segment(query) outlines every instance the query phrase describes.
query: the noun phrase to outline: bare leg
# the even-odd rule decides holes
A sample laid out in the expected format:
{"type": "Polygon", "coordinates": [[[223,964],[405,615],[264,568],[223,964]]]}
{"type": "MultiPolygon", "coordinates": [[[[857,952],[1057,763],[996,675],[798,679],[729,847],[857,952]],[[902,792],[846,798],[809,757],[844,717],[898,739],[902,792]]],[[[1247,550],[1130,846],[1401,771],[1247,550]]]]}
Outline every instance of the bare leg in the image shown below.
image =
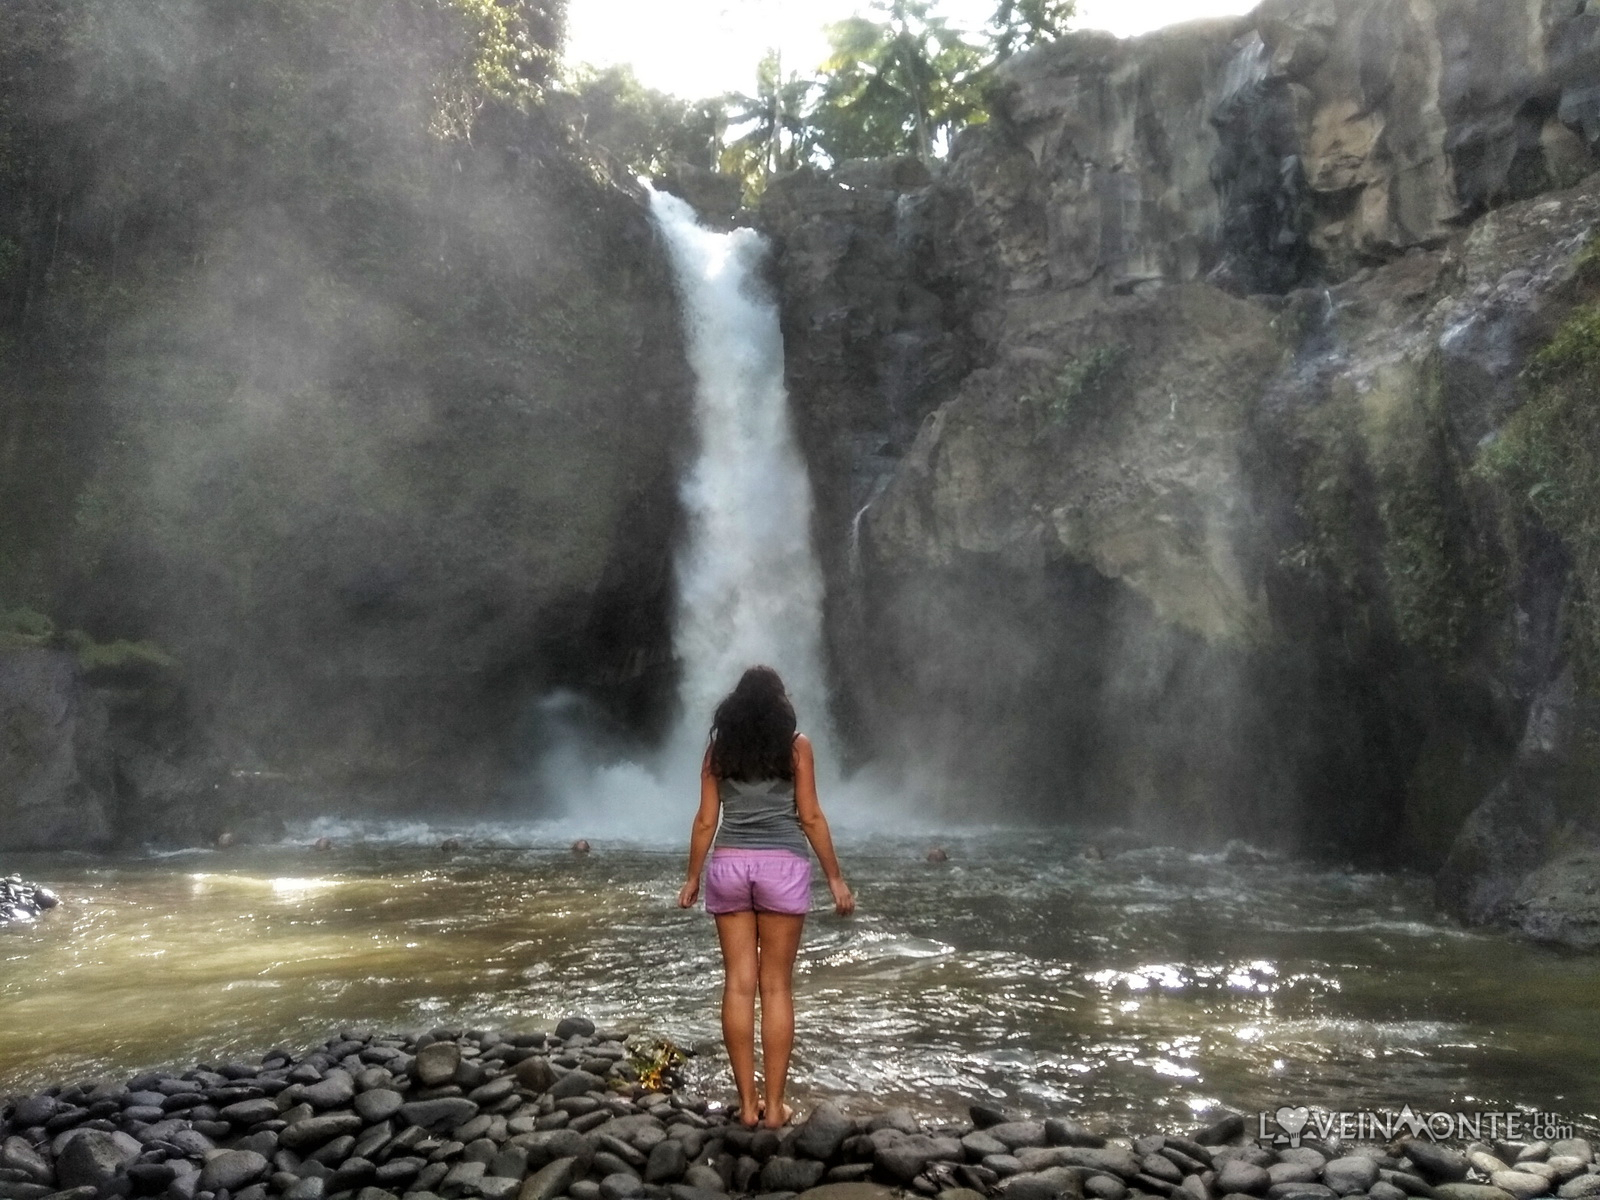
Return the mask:
{"type": "Polygon", "coordinates": [[[758,980],[757,921],[755,912],[717,914],[716,921],[724,962],[725,972],[721,1019],[724,1039],[739,1098],[741,1123],[752,1127],[757,1123],[758,1101],[755,1079],[755,998],[758,980]]]}
{"type": "Polygon", "coordinates": [[[781,1127],[790,1115],[783,1100],[794,1035],[794,1013],[792,989],[792,971],[804,924],[804,916],[763,912],[756,915],[759,962],[759,986],[762,1014],[762,1042],[766,1097],[765,1122],[770,1127],[781,1127]]]}

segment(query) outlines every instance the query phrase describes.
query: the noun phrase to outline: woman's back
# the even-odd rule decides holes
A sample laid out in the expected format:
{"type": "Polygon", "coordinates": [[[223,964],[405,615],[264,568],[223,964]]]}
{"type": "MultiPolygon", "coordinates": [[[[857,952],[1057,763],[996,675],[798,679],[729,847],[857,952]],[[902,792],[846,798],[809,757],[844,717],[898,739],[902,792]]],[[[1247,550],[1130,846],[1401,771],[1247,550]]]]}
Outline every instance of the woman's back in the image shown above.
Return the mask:
{"type": "Polygon", "coordinates": [[[811,849],[799,824],[794,780],[780,778],[746,781],[723,778],[718,780],[721,820],[715,840],[716,847],[735,849],[786,849],[808,857],[811,849]]]}

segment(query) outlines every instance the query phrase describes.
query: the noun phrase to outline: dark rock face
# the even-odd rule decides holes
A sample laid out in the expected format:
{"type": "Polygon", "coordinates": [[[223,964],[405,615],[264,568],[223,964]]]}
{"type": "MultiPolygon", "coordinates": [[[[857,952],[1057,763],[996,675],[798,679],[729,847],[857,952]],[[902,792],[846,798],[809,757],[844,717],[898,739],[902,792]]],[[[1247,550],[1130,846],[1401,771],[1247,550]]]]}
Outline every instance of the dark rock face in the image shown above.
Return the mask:
{"type": "Polygon", "coordinates": [[[936,180],[893,179],[894,209],[932,213],[930,249],[914,252],[885,220],[889,196],[809,174],[784,182],[761,217],[777,237],[791,388],[817,491],[833,665],[857,753],[904,767],[929,802],[971,813],[972,798],[1036,815],[1096,818],[1439,868],[1444,901],[1471,919],[1513,921],[1528,932],[1584,945],[1593,917],[1581,880],[1600,829],[1587,742],[1597,725],[1575,638],[1596,547],[1536,515],[1497,441],[1527,424],[1530,362],[1597,299],[1587,246],[1600,212],[1593,176],[1600,35],[1582,7],[1269,0],[1247,19],[1197,22],[1126,42],[1086,32],[1034,49],[1002,67],[995,119],[964,134],[936,180]],[[914,331],[926,374],[898,411],[919,421],[908,443],[885,437],[893,349],[914,331]]]}
{"type": "Polygon", "coordinates": [[[112,763],[105,737],[108,718],[103,702],[85,685],[72,655],[61,651],[27,649],[0,652],[0,850],[99,849],[109,844],[113,830],[110,810],[112,763]]]}
{"type": "MultiPolygon", "coordinates": [[[[11,464],[0,485],[0,597],[104,642],[152,640],[178,663],[174,705],[149,704],[112,679],[114,788],[93,782],[110,831],[131,839],[208,840],[241,815],[282,813],[299,793],[399,806],[446,793],[487,806],[540,731],[529,727],[531,702],[551,689],[579,692],[611,723],[648,735],[671,694],[671,553],[678,521],[676,482],[690,387],[669,271],[640,192],[604,183],[548,112],[479,99],[446,131],[433,73],[469,44],[438,26],[396,38],[352,8],[238,6],[225,13],[161,1],[149,14],[203,47],[251,41],[253,54],[221,73],[209,53],[153,56],[132,26],[100,22],[89,5],[18,14],[19,30],[46,21],[53,32],[0,50],[20,89],[3,116],[5,213],[0,218],[0,436],[11,464]]],[[[105,835],[65,827],[53,845],[105,835]]]]}

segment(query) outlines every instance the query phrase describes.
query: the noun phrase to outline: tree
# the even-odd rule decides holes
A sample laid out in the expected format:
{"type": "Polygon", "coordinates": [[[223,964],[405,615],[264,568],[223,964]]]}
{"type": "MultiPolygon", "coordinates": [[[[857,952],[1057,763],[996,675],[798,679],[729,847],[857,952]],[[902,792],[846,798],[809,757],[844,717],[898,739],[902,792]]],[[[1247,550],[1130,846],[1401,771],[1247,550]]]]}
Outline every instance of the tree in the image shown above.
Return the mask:
{"type": "Polygon", "coordinates": [[[670,94],[645,87],[627,64],[603,68],[579,67],[567,81],[569,120],[586,143],[599,147],[636,174],[658,174],[673,160],[686,161],[701,167],[713,167],[720,156],[727,119],[721,101],[686,102],[670,94]]]}
{"type": "Polygon", "coordinates": [[[931,0],[875,0],[871,7],[878,19],[856,16],[828,27],[832,53],[824,64],[820,99],[813,116],[819,145],[833,158],[884,157],[909,153],[931,162],[936,144],[980,110],[980,77],[984,65],[982,52],[931,12],[931,0]]]}
{"type": "Polygon", "coordinates": [[[1027,49],[1039,43],[1056,39],[1066,32],[1067,24],[1076,13],[1076,0],[1000,0],[989,23],[991,44],[997,61],[1003,61],[1019,51],[1027,49]]]}
{"type": "Polygon", "coordinates": [[[816,83],[792,73],[784,79],[780,53],[770,49],[758,65],[755,95],[732,93],[724,98],[729,129],[745,129],[724,151],[721,164],[723,171],[745,177],[748,190],[757,192],[771,175],[796,168],[808,158],[815,144],[815,132],[808,119],[808,101],[816,83]]]}

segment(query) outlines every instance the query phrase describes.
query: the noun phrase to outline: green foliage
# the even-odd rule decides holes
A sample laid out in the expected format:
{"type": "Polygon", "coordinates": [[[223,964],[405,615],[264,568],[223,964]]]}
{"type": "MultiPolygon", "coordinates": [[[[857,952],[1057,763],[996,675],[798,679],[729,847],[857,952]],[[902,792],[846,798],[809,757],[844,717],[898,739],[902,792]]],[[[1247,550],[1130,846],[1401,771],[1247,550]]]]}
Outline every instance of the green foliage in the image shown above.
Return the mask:
{"type": "Polygon", "coordinates": [[[1112,343],[1093,346],[1079,354],[1067,359],[1059,369],[1039,386],[1025,393],[1022,398],[1025,402],[1037,405],[1054,421],[1063,422],[1084,405],[1098,398],[1127,361],[1130,351],[1125,344],[1112,343]]]}
{"type": "Polygon", "coordinates": [[[1577,594],[1567,610],[1566,638],[1585,690],[1600,693],[1600,375],[1600,304],[1589,303],[1577,309],[1531,362],[1525,374],[1528,398],[1478,460],[1477,472],[1503,489],[1514,514],[1535,519],[1561,538],[1572,558],[1577,594]]]}
{"type": "Polygon", "coordinates": [[[818,145],[834,159],[912,154],[931,162],[937,146],[980,113],[985,55],[933,11],[929,0],[873,0],[870,17],[856,16],[828,27],[832,53],[824,64],[819,99],[812,116],[818,145]]]}
{"type": "Polygon", "coordinates": [[[55,623],[47,616],[27,607],[0,611],[0,650],[43,647],[50,644],[55,635],[55,623]]]}
{"type": "Polygon", "coordinates": [[[64,635],[63,641],[74,654],[82,670],[92,675],[122,675],[172,672],[179,668],[179,662],[155,643],[147,640],[139,641],[118,640],[102,643],[77,630],[71,630],[64,635]]]}
{"type": "Polygon", "coordinates": [[[1021,51],[1040,43],[1058,38],[1066,31],[1069,22],[1076,12],[1076,0],[1001,0],[989,22],[992,48],[995,60],[1002,61],[1021,51]]]}
{"type": "Polygon", "coordinates": [[[732,93],[723,98],[728,128],[744,130],[723,150],[718,167],[745,180],[747,196],[756,197],[773,174],[795,169],[810,159],[816,146],[816,132],[808,117],[809,97],[817,84],[792,72],[785,79],[778,51],[769,51],[758,64],[755,94],[732,93]]]}
{"type": "Polygon", "coordinates": [[[661,1038],[649,1044],[635,1047],[630,1052],[631,1063],[638,1073],[640,1086],[646,1090],[657,1091],[666,1090],[681,1085],[681,1067],[687,1060],[689,1054],[669,1039],[661,1038]]]}
{"type": "Polygon", "coordinates": [[[641,84],[631,68],[625,65],[603,68],[579,67],[564,82],[564,99],[570,106],[569,122],[586,145],[599,147],[633,175],[655,175],[677,160],[713,169],[719,156],[727,118],[721,101],[688,102],[641,84]]]}

